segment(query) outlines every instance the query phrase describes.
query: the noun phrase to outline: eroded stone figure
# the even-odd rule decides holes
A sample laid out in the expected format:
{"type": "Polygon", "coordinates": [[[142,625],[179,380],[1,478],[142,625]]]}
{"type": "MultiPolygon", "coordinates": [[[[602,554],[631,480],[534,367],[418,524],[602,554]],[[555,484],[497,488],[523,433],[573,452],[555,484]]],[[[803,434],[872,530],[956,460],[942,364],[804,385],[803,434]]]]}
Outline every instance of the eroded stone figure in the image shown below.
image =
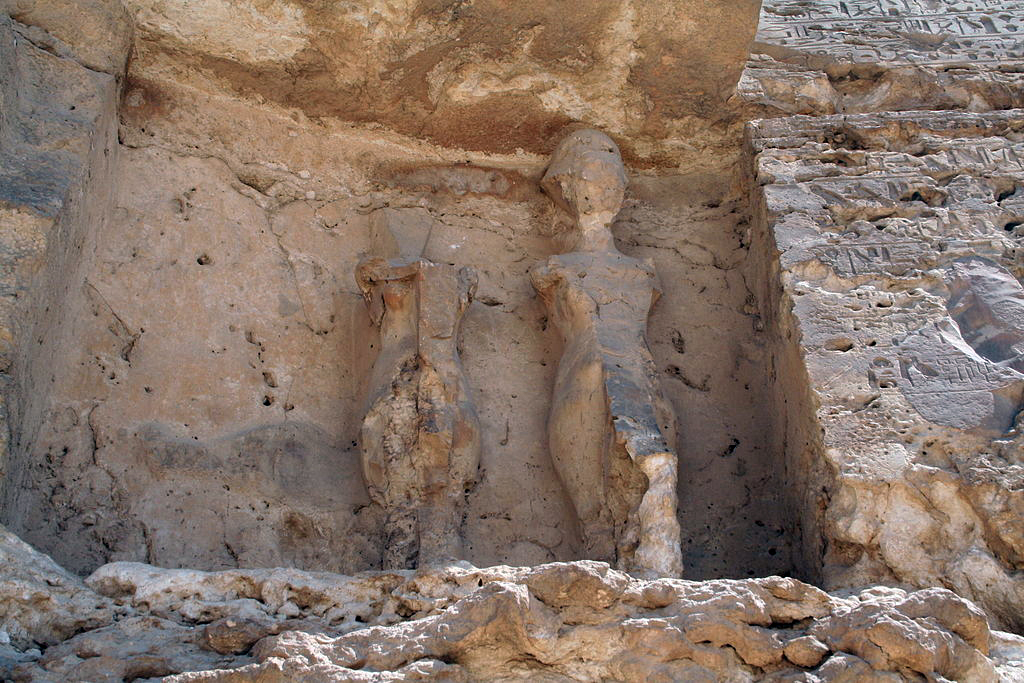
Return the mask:
{"type": "Polygon", "coordinates": [[[575,218],[575,251],[550,257],[546,264],[532,271],[532,279],[564,341],[549,419],[549,444],[555,467],[572,501],[581,524],[586,556],[644,575],[680,576],[682,568],[677,510],[677,457],[672,445],[675,440],[674,418],[658,384],[657,371],[646,340],[648,312],[660,293],[653,263],[625,256],[616,249],[610,227],[622,204],[627,179],[616,143],[598,130],[581,130],[567,137],[557,148],[542,182],[545,191],[575,218]]]}
{"type": "Polygon", "coordinates": [[[461,558],[460,530],[466,492],[476,481],[480,450],[479,427],[456,346],[461,319],[475,292],[476,276],[472,269],[436,263],[401,252],[401,236],[396,240],[380,219],[373,224],[378,253],[405,258],[368,257],[358,264],[356,278],[374,323],[380,330],[380,348],[371,373],[368,406],[360,434],[363,472],[371,499],[386,510],[383,568],[387,569],[413,568],[461,558]]]}

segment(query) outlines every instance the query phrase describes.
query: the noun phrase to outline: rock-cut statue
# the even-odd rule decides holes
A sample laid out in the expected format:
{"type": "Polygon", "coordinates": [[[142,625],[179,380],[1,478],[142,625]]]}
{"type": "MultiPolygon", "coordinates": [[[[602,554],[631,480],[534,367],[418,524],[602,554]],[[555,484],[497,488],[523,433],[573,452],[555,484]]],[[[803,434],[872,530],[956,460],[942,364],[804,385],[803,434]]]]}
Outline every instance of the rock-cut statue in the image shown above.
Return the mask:
{"type": "Polygon", "coordinates": [[[677,464],[674,417],[660,390],[656,368],[646,340],[647,314],[660,293],[652,262],[624,256],[615,246],[610,226],[621,208],[627,180],[618,148],[608,136],[596,130],[578,130],[557,147],[542,182],[543,189],[574,218],[575,251],[553,256],[530,275],[564,341],[548,423],[550,453],[579,519],[587,558],[607,561],[622,569],[646,576],[680,576],[682,569],[677,503],[677,464]]]}
{"type": "Polygon", "coordinates": [[[368,257],[358,264],[356,278],[366,301],[372,321],[380,329],[380,348],[371,373],[370,391],[360,437],[363,472],[371,500],[382,507],[386,513],[382,564],[385,569],[404,569],[462,559],[460,531],[466,492],[476,482],[480,453],[479,424],[457,350],[457,339],[461,318],[473,298],[477,277],[473,270],[402,254],[388,228],[377,221],[374,228],[376,242],[390,242],[393,247],[378,249],[378,253],[405,258],[368,257]]]}

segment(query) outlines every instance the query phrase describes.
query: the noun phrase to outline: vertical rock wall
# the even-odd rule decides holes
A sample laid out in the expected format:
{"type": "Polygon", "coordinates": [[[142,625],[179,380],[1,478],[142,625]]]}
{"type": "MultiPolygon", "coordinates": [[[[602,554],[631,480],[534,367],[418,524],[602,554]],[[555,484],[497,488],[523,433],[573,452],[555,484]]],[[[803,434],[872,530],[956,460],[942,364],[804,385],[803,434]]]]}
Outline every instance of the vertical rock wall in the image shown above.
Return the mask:
{"type": "Polygon", "coordinates": [[[754,52],[738,88],[738,98],[755,116],[814,115],[753,123],[748,134],[755,201],[755,253],[764,258],[761,299],[776,348],[773,372],[782,412],[791,512],[803,521],[797,565],[800,574],[833,587],[885,582],[948,586],[980,601],[1002,624],[1020,628],[1013,492],[1021,449],[1014,422],[1019,411],[1020,244],[1018,194],[1020,185],[1018,112],[999,112],[1021,106],[1021,6],[1015,2],[891,0],[807,3],[781,1],[765,2],[754,52]]]}
{"type": "Polygon", "coordinates": [[[783,343],[801,346],[823,439],[817,466],[808,470],[801,446],[792,443],[790,467],[801,474],[790,483],[818,498],[819,508],[804,504],[809,544],[822,536],[821,578],[827,586],[845,586],[884,582],[948,586],[983,605],[1005,625],[1020,629],[1020,504],[1021,412],[1024,407],[1024,270],[1021,266],[1022,182],[1020,111],[985,115],[917,113],[761,121],[750,129],[764,205],[764,248],[777,250],[783,286],[780,326],[794,334],[783,343]]]}
{"type": "Polygon", "coordinates": [[[4,347],[5,410],[13,440],[0,458],[0,497],[7,512],[20,508],[21,494],[36,481],[56,478],[59,471],[73,472],[67,486],[58,488],[44,510],[31,510],[54,537],[69,531],[46,512],[53,506],[67,505],[69,492],[98,488],[80,511],[107,499],[103,473],[63,459],[70,451],[41,450],[39,459],[27,464],[19,455],[62,421],[77,420],[72,411],[53,410],[51,390],[70,365],[68,351],[82,328],[67,324],[83,301],[83,272],[96,250],[96,234],[111,212],[112,175],[117,161],[117,107],[120,78],[132,29],[121,4],[100,2],[73,7],[57,3],[39,14],[34,3],[20,3],[0,22],[0,49],[3,53],[0,144],[3,154],[0,208],[2,212],[4,278],[2,312],[4,347]]]}

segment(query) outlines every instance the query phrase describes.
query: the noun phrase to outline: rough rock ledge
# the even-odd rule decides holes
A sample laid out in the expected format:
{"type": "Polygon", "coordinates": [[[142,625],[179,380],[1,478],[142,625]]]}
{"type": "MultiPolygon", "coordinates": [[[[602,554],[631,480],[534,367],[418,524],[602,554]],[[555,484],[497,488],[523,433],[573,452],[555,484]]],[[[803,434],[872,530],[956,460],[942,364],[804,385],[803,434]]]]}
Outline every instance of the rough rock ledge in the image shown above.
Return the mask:
{"type": "Polygon", "coordinates": [[[18,682],[158,680],[243,682],[326,681],[754,681],[819,682],[1024,680],[1024,638],[991,630],[982,610],[947,590],[935,588],[909,592],[891,587],[830,594],[789,577],[695,582],[674,579],[638,580],[598,562],[553,563],[530,568],[454,566],[345,575],[284,569],[244,569],[210,572],[120,562],[104,565],[82,583],[3,530],[0,547],[7,579],[0,584],[0,678],[18,682]],[[78,633],[42,653],[37,648],[78,633]]]}

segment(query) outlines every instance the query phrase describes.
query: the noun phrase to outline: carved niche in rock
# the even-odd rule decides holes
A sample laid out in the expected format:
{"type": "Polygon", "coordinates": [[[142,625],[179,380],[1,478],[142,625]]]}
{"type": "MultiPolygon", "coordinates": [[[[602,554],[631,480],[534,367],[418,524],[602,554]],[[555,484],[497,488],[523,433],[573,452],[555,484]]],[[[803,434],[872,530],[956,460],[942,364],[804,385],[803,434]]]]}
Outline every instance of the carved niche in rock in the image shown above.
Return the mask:
{"type": "Polygon", "coordinates": [[[681,572],[680,529],[677,518],[677,457],[671,445],[675,438],[674,417],[659,388],[656,369],[646,340],[647,316],[660,291],[652,263],[628,257],[616,249],[610,227],[623,202],[626,178],[618,148],[608,136],[596,130],[581,130],[567,137],[557,148],[542,182],[545,191],[574,217],[577,241],[574,252],[554,256],[531,272],[532,280],[564,340],[549,420],[549,444],[554,464],[579,517],[587,559],[605,560],[621,568],[648,575],[679,576],[681,572]]]}
{"type": "Polygon", "coordinates": [[[355,274],[373,322],[379,329],[380,348],[371,372],[367,408],[360,435],[363,472],[371,500],[386,510],[383,568],[388,569],[414,568],[461,558],[460,532],[466,491],[476,483],[480,452],[479,422],[472,403],[456,345],[461,319],[474,294],[477,280],[474,270],[417,258],[423,249],[409,249],[407,235],[390,229],[379,210],[371,219],[375,255],[360,261],[355,274]]]}

